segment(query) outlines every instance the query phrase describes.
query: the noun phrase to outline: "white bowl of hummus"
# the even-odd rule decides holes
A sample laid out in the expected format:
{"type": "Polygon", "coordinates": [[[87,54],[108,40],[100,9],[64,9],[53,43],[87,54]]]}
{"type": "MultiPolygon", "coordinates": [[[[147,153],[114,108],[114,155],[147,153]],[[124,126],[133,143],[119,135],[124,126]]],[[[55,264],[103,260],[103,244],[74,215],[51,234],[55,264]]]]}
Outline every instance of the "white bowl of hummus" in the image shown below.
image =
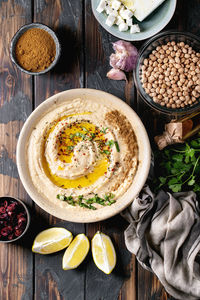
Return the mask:
{"type": "Polygon", "coordinates": [[[57,217],[68,221],[84,223],[95,222],[105,219],[117,214],[131,204],[142,188],[147,178],[150,166],[150,143],[145,129],[139,117],[127,104],[118,98],[102,91],[91,89],[74,89],[59,93],[49,98],[36,108],[26,121],[20,134],[17,146],[17,165],[20,178],[26,190],[32,199],[44,210],[57,217]]]}

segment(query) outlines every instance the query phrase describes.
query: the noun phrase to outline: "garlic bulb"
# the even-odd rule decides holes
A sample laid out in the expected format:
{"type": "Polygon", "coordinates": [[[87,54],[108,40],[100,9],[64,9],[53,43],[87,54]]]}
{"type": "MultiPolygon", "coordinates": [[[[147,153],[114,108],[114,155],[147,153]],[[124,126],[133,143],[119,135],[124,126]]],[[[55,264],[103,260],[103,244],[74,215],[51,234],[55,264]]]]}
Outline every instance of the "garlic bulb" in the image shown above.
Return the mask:
{"type": "Polygon", "coordinates": [[[138,53],[138,52],[135,46],[133,46],[130,42],[122,41],[124,40],[120,40],[114,43],[113,44],[113,48],[115,51],[115,53],[111,54],[110,59],[110,65],[115,69],[119,69],[128,72],[132,71],[135,67],[137,59],[138,53]]]}

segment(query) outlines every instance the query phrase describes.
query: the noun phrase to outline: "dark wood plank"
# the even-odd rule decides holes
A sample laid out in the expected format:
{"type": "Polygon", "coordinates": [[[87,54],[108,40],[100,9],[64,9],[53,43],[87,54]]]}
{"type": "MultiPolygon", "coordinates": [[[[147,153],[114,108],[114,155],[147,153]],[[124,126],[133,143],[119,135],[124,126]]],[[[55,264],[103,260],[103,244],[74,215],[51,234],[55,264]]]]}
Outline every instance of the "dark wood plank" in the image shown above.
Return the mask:
{"type": "MultiPolygon", "coordinates": [[[[41,76],[35,77],[35,105],[37,106],[48,97],[61,91],[73,88],[82,87],[83,83],[82,43],[83,43],[81,34],[82,30],[82,6],[80,1],[61,0],[53,1],[40,0],[35,1],[34,12],[34,21],[43,23],[55,30],[61,43],[62,51],[61,57],[59,63],[51,72],[41,76]]],[[[84,299],[84,289],[85,267],[85,262],[77,270],[65,271],[62,270],[62,257],[64,252],[63,251],[54,255],[47,256],[35,255],[35,299],[49,300],[58,299],[75,299],[80,300],[84,299]]],[[[36,213],[40,219],[39,224],[38,231],[42,230],[53,225],[65,227],[71,231],[74,236],[79,233],[85,232],[85,228],[84,224],[78,224],[65,222],[53,217],[36,206],[36,213]]]]}
{"type": "MultiPolygon", "coordinates": [[[[32,106],[32,82],[31,77],[22,73],[14,67],[9,57],[9,49],[10,41],[15,32],[24,24],[31,22],[31,0],[23,1],[0,1],[0,92],[0,196],[9,195],[20,198],[27,203],[30,203],[19,179],[16,164],[16,145],[18,136],[24,122],[31,112],[32,106]]],[[[28,248],[22,246],[26,239],[26,237],[16,243],[7,245],[5,244],[0,244],[0,299],[14,299],[18,300],[23,299],[32,299],[32,280],[33,276],[32,269],[32,254],[28,248]]]]}
{"type": "MultiPolygon", "coordinates": [[[[165,29],[165,30],[176,29],[181,31],[185,31],[192,32],[199,36],[200,32],[200,24],[199,20],[200,6],[200,2],[197,0],[192,1],[192,3],[185,0],[178,0],[176,10],[174,15],[172,19],[165,29]]],[[[154,300],[158,300],[175,299],[167,294],[164,289],[162,285],[159,281],[156,276],[149,272],[145,270],[139,265],[138,268],[138,300],[142,299],[147,300],[151,299],[154,300]]],[[[156,112],[151,109],[138,97],[138,104],[137,109],[140,116],[144,123],[150,138],[152,145],[154,145],[153,138],[155,135],[161,132],[163,128],[162,125],[170,120],[171,116],[167,116],[156,112]]]]}
{"type": "MultiPolygon", "coordinates": [[[[135,264],[135,258],[128,251],[125,246],[123,232],[128,225],[119,215],[106,221],[87,225],[87,234],[91,239],[98,229],[99,230],[109,235],[114,243],[117,253],[117,264],[115,269],[109,276],[98,270],[92,260],[90,260],[86,275],[86,299],[90,300],[91,299],[95,300],[104,299],[108,300],[121,299],[136,299],[135,264]]],[[[86,44],[85,48],[86,58],[86,87],[90,88],[99,89],[110,93],[126,101],[130,105],[134,106],[134,94],[133,79],[130,77],[130,83],[126,85],[123,81],[118,82],[110,80],[106,77],[106,73],[110,70],[109,61],[109,57],[112,52],[112,42],[116,41],[117,39],[106,32],[96,21],[92,13],[90,0],[87,0],[85,8],[85,38],[86,44]]]]}

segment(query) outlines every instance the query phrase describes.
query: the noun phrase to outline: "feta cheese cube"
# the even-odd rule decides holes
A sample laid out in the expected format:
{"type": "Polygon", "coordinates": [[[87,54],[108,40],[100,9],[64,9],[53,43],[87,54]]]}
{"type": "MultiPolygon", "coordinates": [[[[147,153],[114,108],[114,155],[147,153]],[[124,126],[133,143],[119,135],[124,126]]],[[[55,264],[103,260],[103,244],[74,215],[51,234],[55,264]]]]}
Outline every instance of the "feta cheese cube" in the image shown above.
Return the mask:
{"type": "Polygon", "coordinates": [[[101,0],[96,10],[97,10],[97,12],[101,13],[105,10],[106,6],[106,1],[105,0],[101,0]]]}
{"type": "Polygon", "coordinates": [[[112,15],[109,15],[107,18],[105,24],[106,22],[106,26],[107,24],[110,28],[115,22],[116,17],[112,15]]]}
{"type": "Polygon", "coordinates": [[[126,9],[127,10],[123,10],[125,11],[121,14],[124,14],[121,16],[125,19],[130,19],[133,15],[133,14],[130,10],[126,9]]]}
{"type": "Polygon", "coordinates": [[[128,29],[128,25],[124,22],[120,24],[119,23],[118,29],[119,27],[119,31],[123,32],[121,31],[127,31],[128,29]]]}
{"type": "Polygon", "coordinates": [[[132,18],[129,19],[128,20],[127,18],[126,23],[128,26],[132,26],[133,25],[132,22],[132,18]]]}
{"type": "Polygon", "coordinates": [[[121,16],[118,15],[115,22],[116,25],[119,25],[124,22],[124,21],[121,16]]]}
{"type": "Polygon", "coordinates": [[[131,34],[138,33],[140,32],[140,28],[138,24],[135,24],[131,26],[130,31],[131,34]]]}
{"type": "Polygon", "coordinates": [[[112,4],[112,8],[116,10],[120,10],[119,9],[121,5],[121,2],[118,0],[113,0],[112,4]]]}
{"type": "Polygon", "coordinates": [[[113,10],[111,14],[109,15],[112,15],[116,17],[118,16],[118,14],[117,10],[113,10]]]}
{"type": "Polygon", "coordinates": [[[118,13],[119,13],[119,14],[124,20],[123,15],[123,14],[125,10],[124,6],[122,7],[121,8],[118,13]]]}
{"type": "Polygon", "coordinates": [[[105,10],[107,15],[110,15],[113,11],[113,10],[110,6],[106,6],[105,10]]]}

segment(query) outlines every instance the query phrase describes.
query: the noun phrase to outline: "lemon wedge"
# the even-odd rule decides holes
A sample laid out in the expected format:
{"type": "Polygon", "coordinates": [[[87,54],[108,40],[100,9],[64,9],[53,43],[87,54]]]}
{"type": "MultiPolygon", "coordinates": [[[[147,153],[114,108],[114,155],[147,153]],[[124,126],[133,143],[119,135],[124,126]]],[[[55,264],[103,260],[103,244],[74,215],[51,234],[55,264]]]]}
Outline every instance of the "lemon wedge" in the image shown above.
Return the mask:
{"type": "Polygon", "coordinates": [[[68,270],[77,268],[82,262],[85,258],[88,253],[90,246],[88,238],[84,235],[86,234],[78,234],[74,239],[70,245],[66,250],[64,254],[62,263],[62,267],[64,270],[68,270]]]}
{"type": "Polygon", "coordinates": [[[53,227],[53,228],[48,229],[41,232],[37,235],[33,243],[32,250],[33,252],[43,254],[50,254],[61,250],[65,248],[69,245],[72,240],[73,237],[71,232],[64,228],[57,227],[53,227]]]}
{"type": "Polygon", "coordinates": [[[116,253],[112,242],[109,236],[106,235],[98,231],[94,236],[92,240],[92,251],[93,259],[97,267],[102,271],[107,274],[110,274],[114,268],[116,264],[116,253]]]}

